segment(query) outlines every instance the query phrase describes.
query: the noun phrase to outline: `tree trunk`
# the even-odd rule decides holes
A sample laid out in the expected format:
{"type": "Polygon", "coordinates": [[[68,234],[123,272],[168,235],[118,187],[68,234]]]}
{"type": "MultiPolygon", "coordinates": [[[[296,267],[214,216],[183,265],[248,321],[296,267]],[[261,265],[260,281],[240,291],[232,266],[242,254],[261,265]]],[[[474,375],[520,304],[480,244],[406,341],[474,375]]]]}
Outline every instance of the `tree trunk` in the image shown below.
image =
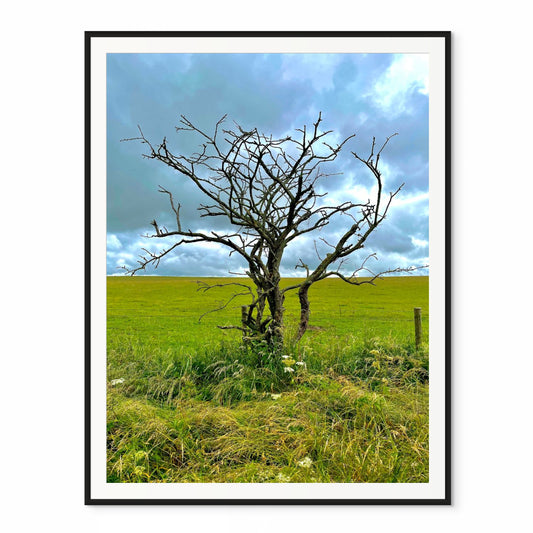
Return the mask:
{"type": "Polygon", "coordinates": [[[271,321],[266,332],[266,339],[271,349],[277,351],[282,350],[284,338],[283,324],[284,306],[284,294],[280,289],[280,284],[281,276],[279,271],[280,267],[281,259],[285,245],[284,244],[273,250],[269,250],[267,265],[268,274],[265,279],[265,293],[270,309],[271,321]]]}
{"type": "Polygon", "coordinates": [[[272,320],[269,325],[267,331],[266,339],[272,349],[278,350],[283,347],[284,334],[283,330],[284,300],[284,295],[279,288],[279,278],[268,294],[268,301],[272,320]]]}
{"type": "Polygon", "coordinates": [[[296,338],[296,342],[298,342],[304,334],[307,329],[309,321],[310,313],[310,305],[308,296],[309,284],[306,284],[301,286],[298,292],[299,299],[301,312],[300,313],[300,320],[297,334],[296,338]]]}

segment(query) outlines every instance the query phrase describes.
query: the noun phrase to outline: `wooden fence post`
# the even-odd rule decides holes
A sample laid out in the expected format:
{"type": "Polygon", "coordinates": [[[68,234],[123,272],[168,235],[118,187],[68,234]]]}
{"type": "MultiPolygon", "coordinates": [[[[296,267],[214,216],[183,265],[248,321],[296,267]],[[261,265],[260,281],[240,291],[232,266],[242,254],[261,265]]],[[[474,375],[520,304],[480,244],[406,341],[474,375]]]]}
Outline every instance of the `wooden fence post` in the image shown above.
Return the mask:
{"type": "Polygon", "coordinates": [[[422,334],[421,311],[421,307],[415,307],[414,310],[415,337],[415,345],[417,350],[420,347],[422,334]]]}

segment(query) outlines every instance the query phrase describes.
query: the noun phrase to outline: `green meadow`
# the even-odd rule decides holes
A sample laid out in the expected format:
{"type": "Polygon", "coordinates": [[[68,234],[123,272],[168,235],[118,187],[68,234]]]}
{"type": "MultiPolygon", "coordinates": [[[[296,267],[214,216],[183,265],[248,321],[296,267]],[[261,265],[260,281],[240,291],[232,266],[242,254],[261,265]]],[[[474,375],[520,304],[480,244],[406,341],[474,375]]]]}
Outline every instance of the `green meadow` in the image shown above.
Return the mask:
{"type": "Polygon", "coordinates": [[[221,330],[217,326],[240,325],[240,306],[249,303],[247,297],[237,296],[218,312],[203,313],[224,306],[240,287],[230,285],[202,292],[197,281],[213,283],[247,282],[229,278],[113,277],[107,278],[108,456],[108,482],[402,482],[427,482],[429,474],[428,351],[428,277],[409,276],[378,279],[375,285],[351,286],[339,280],[328,279],[314,285],[310,290],[311,312],[310,328],[299,343],[292,342],[299,312],[296,292],[288,292],[285,303],[286,341],[283,358],[259,344],[243,344],[239,330],[221,330]],[[422,307],[423,343],[417,349],[414,342],[413,307],[422,307]]]}

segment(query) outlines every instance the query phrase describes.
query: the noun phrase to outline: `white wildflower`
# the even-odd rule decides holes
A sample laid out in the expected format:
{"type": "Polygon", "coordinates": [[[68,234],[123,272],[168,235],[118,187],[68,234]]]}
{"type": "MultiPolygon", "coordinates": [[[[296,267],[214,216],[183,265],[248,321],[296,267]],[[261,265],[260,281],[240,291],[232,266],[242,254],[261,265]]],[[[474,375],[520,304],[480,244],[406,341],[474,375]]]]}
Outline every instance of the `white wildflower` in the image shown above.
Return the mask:
{"type": "Polygon", "coordinates": [[[277,479],[279,482],[286,483],[290,482],[290,477],[282,473],[279,473],[277,477],[277,479]]]}
{"type": "Polygon", "coordinates": [[[112,386],[124,383],[125,379],[124,378],[121,378],[117,379],[111,380],[111,384],[112,386]]]}
{"type": "Polygon", "coordinates": [[[284,372],[294,372],[294,369],[291,367],[285,367],[284,370],[284,372]]]}
{"type": "Polygon", "coordinates": [[[282,357],[281,355],[282,359],[288,359],[289,357],[289,355],[282,355],[282,357]]]}
{"type": "Polygon", "coordinates": [[[296,361],[296,365],[301,366],[305,368],[306,367],[306,363],[302,361],[298,361],[297,363],[296,361]]]}
{"type": "Polygon", "coordinates": [[[281,396],[281,394],[271,394],[271,398],[275,400],[280,398],[281,396]]]}
{"type": "Polygon", "coordinates": [[[311,458],[307,456],[296,464],[298,464],[298,466],[305,468],[310,468],[313,462],[312,462],[311,458]]]}

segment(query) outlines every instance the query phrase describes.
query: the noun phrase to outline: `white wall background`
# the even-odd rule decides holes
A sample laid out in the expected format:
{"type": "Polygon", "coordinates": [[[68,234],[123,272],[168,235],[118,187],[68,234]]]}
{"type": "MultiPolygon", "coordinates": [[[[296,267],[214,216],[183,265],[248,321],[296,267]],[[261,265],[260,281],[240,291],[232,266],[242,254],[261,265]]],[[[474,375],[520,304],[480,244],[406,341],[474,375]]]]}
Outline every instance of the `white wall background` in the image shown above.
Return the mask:
{"type": "Polygon", "coordinates": [[[414,531],[524,531],[530,521],[532,418],[530,410],[533,370],[530,332],[532,287],[530,265],[532,174],[530,163],[532,146],[531,21],[525,2],[510,0],[494,9],[489,2],[448,0],[440,3],[414,0],[369,2],[339,1],[317,3],[270,1],[261,4],[249,2],[108,1],[94,0],[85,3],[52,0],[3,4],[0,26],[2,66],[0,130],[2,153],[0,173],[2,309],[0,392],[2,404],[1,446],[2,518],[10,531],[98,532],[179,530],[206,531],[320,531],[327,530],[414,531]],[[453,39],[453,459],[453,507],[84,507],[83,502],[83,112],[83,30],[242,30],[453,30],[453,39]]]}

